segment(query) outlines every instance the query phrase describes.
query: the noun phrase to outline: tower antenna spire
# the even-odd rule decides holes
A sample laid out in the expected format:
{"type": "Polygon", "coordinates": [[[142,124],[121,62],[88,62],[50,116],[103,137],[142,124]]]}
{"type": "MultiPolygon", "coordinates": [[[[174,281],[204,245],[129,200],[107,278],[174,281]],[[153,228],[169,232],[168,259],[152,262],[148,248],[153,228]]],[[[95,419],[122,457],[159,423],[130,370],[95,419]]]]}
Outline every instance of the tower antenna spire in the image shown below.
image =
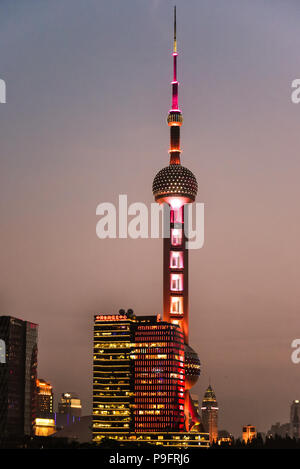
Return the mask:
{"type": "Polygon", "coordinates": [[[176,6],[174,6],[174,37],[173,48],[173,52],[177,52],[177,46],[176,29],[176,6]]]}

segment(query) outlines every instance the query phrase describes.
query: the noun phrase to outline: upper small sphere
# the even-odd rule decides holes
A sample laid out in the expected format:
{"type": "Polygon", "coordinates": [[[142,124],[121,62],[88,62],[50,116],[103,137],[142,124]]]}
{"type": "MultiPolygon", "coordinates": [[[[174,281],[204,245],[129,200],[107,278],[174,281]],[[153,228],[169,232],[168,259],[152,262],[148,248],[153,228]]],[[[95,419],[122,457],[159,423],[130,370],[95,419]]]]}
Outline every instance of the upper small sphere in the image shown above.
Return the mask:
{"type": "Polygon", "coordinates": [[[191,202],[194,201],[197,194],[198,188],[197,180],[192,172],[188,169],[179,164],[171,164],[158,172],[154,179],[152,189],[155,200],[164,199],[167,197],[187,197],[191,202]]]}

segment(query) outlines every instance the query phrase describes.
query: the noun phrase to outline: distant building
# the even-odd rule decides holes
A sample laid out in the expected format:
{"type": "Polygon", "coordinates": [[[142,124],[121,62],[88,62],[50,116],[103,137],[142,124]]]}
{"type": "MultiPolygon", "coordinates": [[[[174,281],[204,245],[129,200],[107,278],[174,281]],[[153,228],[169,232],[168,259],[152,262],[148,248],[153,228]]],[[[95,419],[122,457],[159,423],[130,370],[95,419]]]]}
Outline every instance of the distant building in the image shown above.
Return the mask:
{"type": "Polygon", "coordinates": [[[233,440],[233,435],[231,434],[226,430],[219,430],[218,433],[218,444],[221,445],[225,443],[226,443],[229,445],[231,445],[233,440]]]}
{"type": "Polygon", "coordinates": [[[219,409],[215,394],[210,384],[204,395],[201,408],[202,414],[202,421],[205,432],[209,433],[210,437],[210,443],[218,441],[218,413],[219,409]]]}
{"type": "Polygon", "coordinates": [[[0,316],[0,436],[23,435],[29,435],[33,434],[37,403],[36,398],[37,354],[38,325],[9,316],[0,316]]]}
{"type": "Polygon", "coordinates": [[[248,424],[250,425],[243,426],[242,432],[242,440],[246,443],[257,437],[256,427],[252,425],[248,424]]]}
{"type": "Polygon", "coordinates": [[[55,413],[55,421],[56,429],[60,430],[76,422],[80,421],[81,417],[81,412],[82,408],[81,401],[77,393],[71,392],[67,392],[62,394],[58,403],[58,413],[55,413]]]}
{"type": "Polygon", "coordinates": [[[92,416],[83,416],[78,419],[65,426],[52,435],[53,437],[66,438],[78,441],[76,442],[82,443],[91,442],[92,438],[92,416]]]}
{"type": "Polygon", "coordinates": [[[47,382],[42,379],[37,379],[36,383],[37,385],[37,416],[35,422],[35,436],[49,436],[55,432],[55,420],[53,410],[53,394],[52,387],[51,383],[47,382]]]}
{"type": "Polygon", "coordinates": [[[73,417],[80,417],[81,415],[82,406],[81,405],[81,401],[79,397],[76,393],[72,392],[67,392],[62,394],[60,400],[58,404],[58,413],[61,414],[68,414],[73,417]]]}
{"type": "Polygon", "coordinates": [[[298,400],[294,400],[291,405],[290,412],[290,436],[293,438],[300,438],[300,401],[298,400]]]}
{"type": "Polygon", "coordinates": [[[276,435],[281,437],[284,438],[290,435],[290,423],[280,424],[280,422],[277,422],[273,425],[272,425],[270,429],[267,433],[267,437],[275,437],[276,435]]]}

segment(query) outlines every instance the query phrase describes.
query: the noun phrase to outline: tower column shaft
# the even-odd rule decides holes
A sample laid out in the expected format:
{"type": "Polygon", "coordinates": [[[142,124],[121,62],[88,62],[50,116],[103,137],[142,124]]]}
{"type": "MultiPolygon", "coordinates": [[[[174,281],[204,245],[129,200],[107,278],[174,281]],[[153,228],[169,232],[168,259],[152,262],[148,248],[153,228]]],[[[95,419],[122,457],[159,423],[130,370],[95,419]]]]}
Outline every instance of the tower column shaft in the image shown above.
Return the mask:
{"type": "Polygon", "coordinates": [[[163,317],[165,321],[171,322],[179,325],[184,334],[184,340],[187,345],[188,343],[188,252],[186,245],[186,238],[184,232],[184,204],[180,207],[175,209],[166,210],[164,214],[170,216],[170,238],[164,238],[164,248],[163,283],[163,297],[164,301],[163,308],[163,317]]]}

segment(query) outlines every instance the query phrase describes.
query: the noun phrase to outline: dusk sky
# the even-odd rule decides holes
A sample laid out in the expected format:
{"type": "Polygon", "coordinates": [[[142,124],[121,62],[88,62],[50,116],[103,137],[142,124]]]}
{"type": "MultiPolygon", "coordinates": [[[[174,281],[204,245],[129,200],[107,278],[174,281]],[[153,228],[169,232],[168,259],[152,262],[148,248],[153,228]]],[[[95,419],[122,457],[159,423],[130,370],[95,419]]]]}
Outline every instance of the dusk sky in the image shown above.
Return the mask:
{"type": "MultiPolygon", "coordinates": [[[[96,206],[102,202],[117,203],[119,194],[128,194],[128,202],[153,203],[152,182],[157,171],[168,164],[169,133],[166,120],[171,100],[172,0],[39,0],[2,0],[0,6],[0,78],[6,80],[7,104],[0,104],[0,178],[1,248],[0,313],[39,323],[38,376],[53,383],[56,400],[65,390],[78,392],[83,402],[85,414],[91,413],[92,377],[92,330],[94,313],[116,313],[121,308],[132,308],[136,314],[162,313],[162,239],[98,239],[96,235],[96,206]]],[[[202,364],[202,375],[192,392],[202,398],[210,377],[220,408],[220,428],[239,435],[243,424],[254,423],[259,431],[267,431],[275,421],[288,422],[290,401],[300,398],[300,366],[291,362],[291,341],[300,336],[300,262],[299,239],[300,106],[291,102],[291,82],[300,76],[300,1],[294,0],[177,0],[179,98],[184,120],[182,131],[182,163],[196,174],[199,185],[197,201],[205,203],[205,243],[203,249],[190,251],[190,343],[198,353],[202,364]]]]}

